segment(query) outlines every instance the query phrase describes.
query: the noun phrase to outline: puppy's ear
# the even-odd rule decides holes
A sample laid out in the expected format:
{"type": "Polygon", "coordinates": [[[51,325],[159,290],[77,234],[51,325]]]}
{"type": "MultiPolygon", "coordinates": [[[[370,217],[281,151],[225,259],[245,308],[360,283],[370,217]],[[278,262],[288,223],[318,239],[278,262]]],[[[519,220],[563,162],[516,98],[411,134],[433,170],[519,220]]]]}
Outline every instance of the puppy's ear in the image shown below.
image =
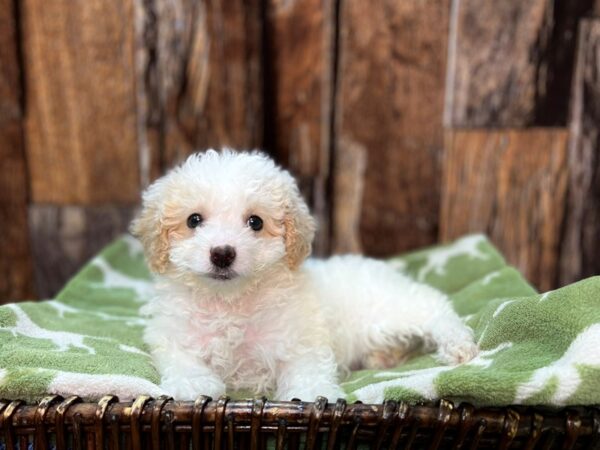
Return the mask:
{"type": "Polygon", "coordinates": [[[300,265],[310,254],[312,250],[312,242],[314,238],[316,227],[315,221],[310,214],[309,209],[302,197],[295,182],[290,178],[288,185],[288,195],[286,201],[284,221],[285,233],[284,237],[286,249],[286,255],[288,266],[293,270],[297,269],[300,265]]]}
{"type": "Polygon", "coordinates": [[[169,263],[169,246],[168,231],[162,222],[160,207],[160,187],[156,183],[150,186],[143,196],[143,203],[141,212],[132,222],[129,229],[132,234],[139,239],[143,246],[145,255],[151,271],[160,274],[165,272],[169,263]]]}

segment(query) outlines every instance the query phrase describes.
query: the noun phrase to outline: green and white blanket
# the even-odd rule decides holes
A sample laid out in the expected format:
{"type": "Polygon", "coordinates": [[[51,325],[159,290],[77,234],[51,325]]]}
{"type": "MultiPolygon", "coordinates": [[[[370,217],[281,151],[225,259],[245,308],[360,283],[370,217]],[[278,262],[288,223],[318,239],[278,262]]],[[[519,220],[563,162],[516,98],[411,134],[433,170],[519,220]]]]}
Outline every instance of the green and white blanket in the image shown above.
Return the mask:
{"type": "MultiPolygon", "coordinates": [[[[410,401],[433,400],[442,397],[483,405],[532,404],[560,405],[575,404],[600,404],[600,277],[591,278],[552,292],[539,294],[512,268],[482,235],[466,236],[451,244],[416,252],[389,260],[396,268],[447,293],[458,312],[474,330],[482,353],[472,361],[458,367],[441,366],[429,355],[418,357],[393,370],[355,372],[343,384],[350,401],[379,402],[386,398],[410,401]]],[[[127,400],[139,394],[160,395],[159,378],[141,338],[144,321],[137,312],[152,287],[139,244],[128,235],[116,241],[83,268],[54,300],[11,304],[0,307],[0,398],[35,400],[49,393],[65,395],[76,394],[92,401],[110,392],[127,400]]]]}

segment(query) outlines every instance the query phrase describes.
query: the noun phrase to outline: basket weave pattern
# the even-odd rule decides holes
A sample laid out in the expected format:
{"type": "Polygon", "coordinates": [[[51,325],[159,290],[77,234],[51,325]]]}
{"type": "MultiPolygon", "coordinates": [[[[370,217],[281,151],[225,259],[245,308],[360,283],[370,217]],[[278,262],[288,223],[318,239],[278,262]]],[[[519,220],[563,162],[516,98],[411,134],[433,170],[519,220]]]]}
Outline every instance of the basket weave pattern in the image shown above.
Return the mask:
{"type": "Polygon", "coordinates": [[[343,399],[331,404],[321,396],[314,402],[272,402],[263,398],[240,401],[223,397],[215,401],[202,395],[194,402],[176,402],[168,398],[138,397],[134,402],[119,402],[115,396],[106,396],[97,403],[84,403],[77,397],[49,396],[36,405],[28,405],[20,401],[0,401],[0,441],[7,449],[26,448],[33,442],[35,450],[56,446],[57,450],[68,449],[133,449],[254,450],[272,448],[276,450],[352,449],[368,447],[374,449],[501,448],[594,448],[600,441],[600,412],[594,408],[573,408],[555,411],[532,408],[477,408],[464,403],[456,407],[450,402],[443,400],[436,405],[411,405],[389,401],[381,405],[347,404],[343,399]]]}

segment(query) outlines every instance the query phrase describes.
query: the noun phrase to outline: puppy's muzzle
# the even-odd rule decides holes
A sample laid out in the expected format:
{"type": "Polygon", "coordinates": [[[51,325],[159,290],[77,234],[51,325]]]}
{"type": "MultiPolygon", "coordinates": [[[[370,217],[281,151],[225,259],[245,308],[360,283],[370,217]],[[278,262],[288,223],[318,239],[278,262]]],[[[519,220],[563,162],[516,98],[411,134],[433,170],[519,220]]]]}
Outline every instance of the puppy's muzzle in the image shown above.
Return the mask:
{"type": "Polygon", "coordinates": [[[232,246],[227,245],[223,246],[215,247],[210,250],[210,259],[213,265],[221,269],[225,269],[231,266],[235,259],[236,255],[235,249],[232,246]]]}

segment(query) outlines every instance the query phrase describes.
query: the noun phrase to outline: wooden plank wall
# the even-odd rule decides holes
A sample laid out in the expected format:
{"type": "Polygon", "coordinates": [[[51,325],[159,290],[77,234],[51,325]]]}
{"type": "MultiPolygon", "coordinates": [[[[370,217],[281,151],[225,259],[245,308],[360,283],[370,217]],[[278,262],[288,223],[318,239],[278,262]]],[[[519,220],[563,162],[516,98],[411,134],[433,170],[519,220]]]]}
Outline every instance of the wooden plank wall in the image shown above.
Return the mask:
{"type": "Polygon", "coordinates": [[[576,281],[583,276],[589,276],[600,273],[600,242],[598,236],[600,236],[600,134],[598,128],[600,121],[600,45],[600,19],[589,19],[582,21],[579,32],[576,66],[573,86],[571,115],[570,119],[569,166],[571,176],[569,186],[568,211],[565,228],[560,265],[560,283],[565,284],[576,281]]]}
{"type": "Polygon", "coordinates": [[[459,129],[447,133],[445,174],[443,186],[442,225],[442,240],[448,240],[473,231],[484,231],[504,252],[506,258],[520,269],[524,275],[543,291],[555,287],[560,241],[561,227],[564,220],[565,201],[568,174],[567,157],[567,133],[565,129],[532,128],[503,130],[459,129]]]}
{"type": "Polygon", "coordinates": [[[133,90],[134,74],[132,11],[132,0],[113,2],[98,0],[74,3],[68,0],[24,0],[22,4],[22,29],[27,100],[26,134],[31,193],[33,204],[51,203],[59,205],[74,204],[89,205],[112,202],[135,202],[138,196],[139,172],[136,151],[136,104],[133,90]]]}
{"type": "Polygon", "coordinates": [[[437,241],[440,182],[441,175],[440,160],[443,143],[442,119],[449,1],[424,2],[417,0],[396,1],[386,0],[373,7],[372,3],[359,0],[343,0],[340,7],[339,38],[339,66],[336,99],[334,176],[339,176],[335,184],[335,196],[346,199],[334,205],[334,251],[363,251],[381,257],[437,241]],[[347,172],[359,175],[348,177],[347,172]]]}
{"type": "MultiPolygon", "coordinates": [[[[450,28],[449,56],[444,123],[448,130],[442,191],[440,237],[445,240],[454,238],[469,231],[486,231],[506,255],[509,262],[518,266],[538,289],[549,289],[558,286],[566,269],[561,264],[561,248],[565,232],[563,225],[571,213],[565,206],[569,173],[566,159],[573,160],[572,149],[566,149],[567,121],[575,55],[577,28],[581,18],[592,12],[593,1],[574,2],[545,0],[492,2],[481,3],[475,0],[460,0],[453,3],[450,28]],[[530,128],[550,125],[562,128],[558,129],[530,128]]],[[[584,201],[583,192],[573,193],[573,180],[570,185],[570,198],[577,197],[576,203],[584,201]]],[[[578,278],[582,270],[575,269],[578,278]]]]}
{"type": "Polygon", "coordinates": [[[52,296],[80,266],[115,236],[125,231],[139,200],[140,190],[164,170],[180,161],[196,148],[229,146],[251,148],[262,146],[262,11],[258,1],[197,2],[191,1],[93,0],[76,5],[66,0],[28,0],[23,3],[22,18],[28,116],[26,121],[27,155],[32,196],[29,212],[29,223],[38,297],[52,296]]]}
{"type": "Polygon", "coordinates": [[[21,12],[27,116],[25,122],[31,204],[29,208],[29,224],[36,282],[39,297],[52,296],[70,275],[113,237],[124,230],[131,217],[132,207],[138,200],[140,175],[136,145],[136,98],[133,89],[135,78],[133,14],[132,1],[110,2],[99,0],[73,3],[68,0],[24,0],[21,12]]]}
{"type": "Polygon", "coordinates": [[[418,0],[365,2],[360,0],[90,0],[75,3],[68,0],[0,0],[0,274],[0,300],[52,296],[73,272],[107,242],[125,230],[139,200],[140,190],[195,149],[226,146],[267,149],[296,175],[320,225],[315,247],[317,254],[350,251],[385,256],[453,238],[465,232],[486,231],[511,262],[519,266],[538,288],[547,289],[600,271],[596,210],[600,202],[598,180],[597,105],[597,19],[585,19],[600,13],[598,0],[546,0],[487,2],[472,0],[418,0]]]}
{"type": "MultiPolygon", "coordinates": [[[[226,146],[251,148],[263,146],[263,72],[262,9],[260,0],[212,0],[208,1],[186,0],[135,0],[137,15],[143,18],[137,50],[140,70],[138,74],[139,94],[144,107],[139,119],[144,153],[143,158],[152,162],[152,155],[157,155],[159,171],[179,162],[195,149],[226,146]]],[[[154,178],[152,171],[146,178],[154,178]]]]}
{"type": "Polygon", "coordinates": [[[455,0],[453,4],[450,29],[449,64],[446,94],[445,125],[449,127],[512,127],[535,126],[566,126],[578,23],[581,18],[592,12],[593,0],[534,0],[523,2],[513,0],[498,2],[481,2],[477,0],[455,0]]]}
{"type": "Polygon", "coordinates": [[[315,242],[315,252],[322,254],[328,253],[331,229],[330,218],[331,201],[329,189],[330,184],[332,103],[334,68],[335,22],[336,0],[299,0],[292,2],[283,2],[279,0],[266,0],[265,29],[266,33],[265,76],[266,102],[265,145],[297,176],[302,192],[311,204],[319,225],[315,242]]]}
{"type": "Polygon", "coordinates": [[[18,47],[16,3],[14,0],[0,0],[0,275],[0,304],[4,298],[25,298],[34,295],[31,258],[27,230],[27,183],[23,126],[24,113],[21,80],[22,75],[18,47]]]}

